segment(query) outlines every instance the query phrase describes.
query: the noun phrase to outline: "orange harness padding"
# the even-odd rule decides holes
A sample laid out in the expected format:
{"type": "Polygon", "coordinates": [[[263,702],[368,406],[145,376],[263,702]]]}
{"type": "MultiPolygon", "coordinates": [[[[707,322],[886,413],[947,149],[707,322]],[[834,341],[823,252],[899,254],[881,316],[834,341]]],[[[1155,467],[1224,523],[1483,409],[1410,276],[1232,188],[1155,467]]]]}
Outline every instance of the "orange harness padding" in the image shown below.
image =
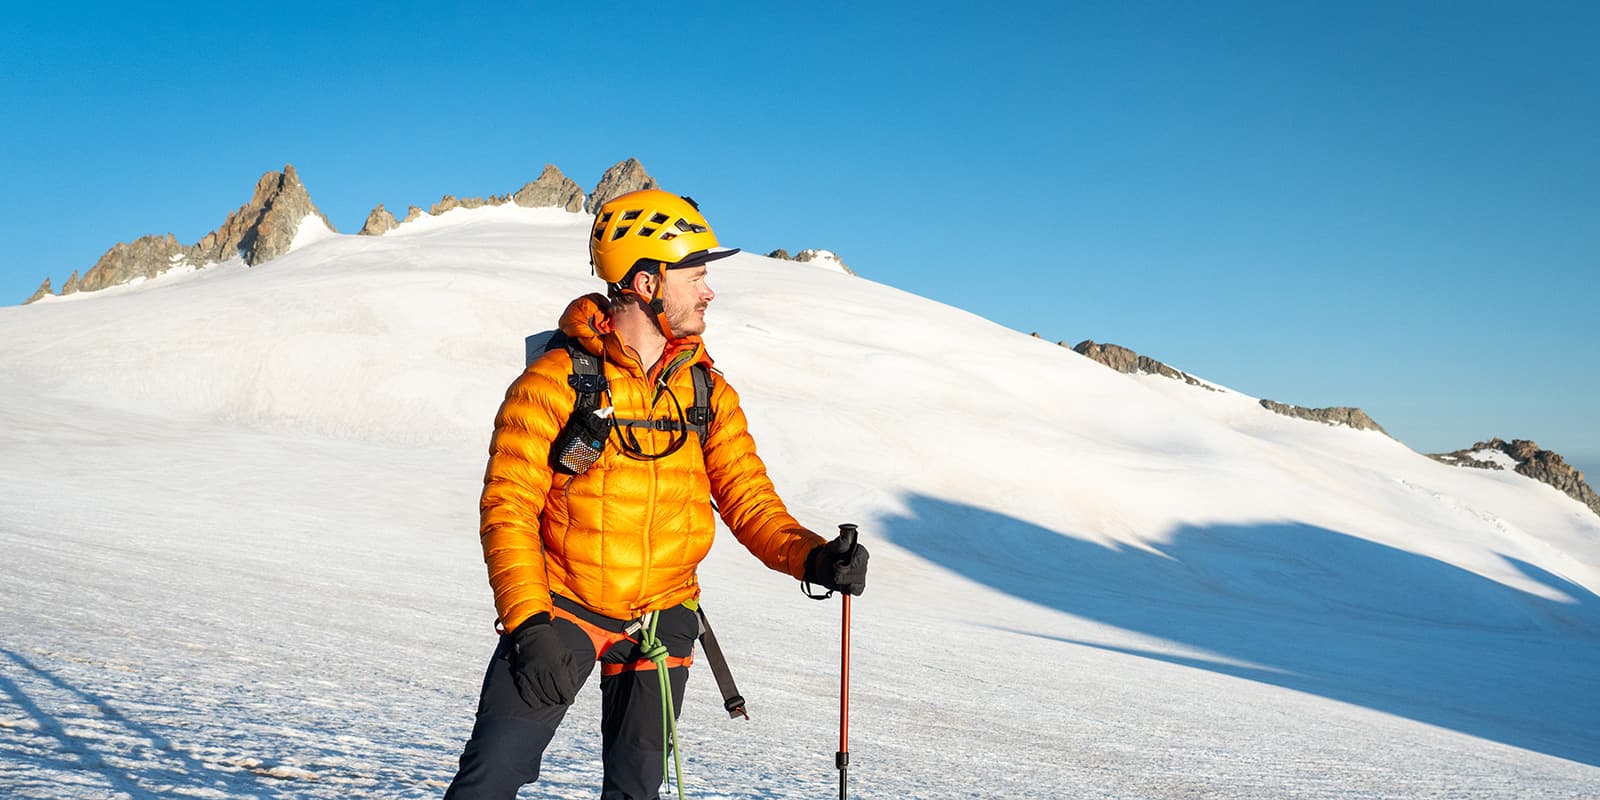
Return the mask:
{"type": "MultiPolygon", "coordinates": [[[[557,603],[552,610],[553,616],[571,622],[581,629],[591,641],[597,660],[603,657],[611,647],[623,642],[635,642],[639,641],[623,632],[609,630],[581,617],[557,603]]],[[[629,663],[601,663],[601,676],[612,676],[631,671],[652,671],[656,669],[656,663],[648,659],[638,659],[629,663]]],[[[693,662],[693,654],[686,656],[668,656],[664,662],[668,668],[690,666],[693,662]]]]}

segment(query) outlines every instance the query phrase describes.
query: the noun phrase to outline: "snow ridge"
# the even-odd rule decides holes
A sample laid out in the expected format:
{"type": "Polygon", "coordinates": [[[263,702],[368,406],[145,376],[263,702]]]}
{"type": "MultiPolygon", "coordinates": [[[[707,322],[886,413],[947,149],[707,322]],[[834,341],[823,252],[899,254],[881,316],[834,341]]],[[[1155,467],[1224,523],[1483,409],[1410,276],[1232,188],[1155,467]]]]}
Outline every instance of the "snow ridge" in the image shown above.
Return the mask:
{"type": "MultiPolygon", "coordinates": [[[[791,512],[817,531],[856,521],[874,558],[869,591],[854,604],[851,794],[860,798],[1093,796],[1138,798],[1593,797],[1600,766],[1600,525],[1580,503],[1517,474],[1439,465],[1381,434],[1278,416],[1237,392],[1205,392],[1159,376],[1119,374],[1054,345],[872,281],[742,253],[713,265],[708,348],[741,396],[764,459],[791,512]]],[[[0,797],[438,797],[469,730],[494,618],[477,541],[477,499],[492,416],[523,361],[523,337],[550,327],[570,298],[592,290],[582,214],[507,206],[449,210],[376,237],[318,233],[261,270],[217,267],[61,302],[0,309],[0,619],[0,797]]],[[[681,725],[688,795],[703,798],[817,798],[835,787],[838,606],[803,600],[792,581],[759,567],[723,529],[700,580],[754,719],[729,722],[706,673],[695,669],[681,725]]],[[[591,797],[598,785],[597,689],[588,685],[548,754],[541,794],[591,797]]]]}

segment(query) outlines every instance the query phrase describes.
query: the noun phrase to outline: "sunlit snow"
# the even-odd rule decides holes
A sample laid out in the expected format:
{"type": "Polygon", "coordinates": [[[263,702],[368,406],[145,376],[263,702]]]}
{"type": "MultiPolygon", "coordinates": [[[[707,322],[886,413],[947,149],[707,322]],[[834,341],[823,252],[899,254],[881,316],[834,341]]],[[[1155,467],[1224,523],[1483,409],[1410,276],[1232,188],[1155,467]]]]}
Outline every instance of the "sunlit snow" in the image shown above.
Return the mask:
{"type": "MultiPolygon", "coordinates": [[[[1517,474],[1443,466],[1382,435],[1276,416],[1237,391],[1208,392],[1163,377],[1121,375],[1065,349],[869,280],[742,254],[712,265],[709,350],[743,398],[761,452],[792,512],[821,533],[856,521],[873,558],[868,592],[854,602],[850,795],[861,798],[1594,798],[1600,781],[1600,519],[1558,491],[1517,474]]],[[[252,270],[229,264],[0,313],[0,797],[32,798],[421,798],[441,795],[469,729],[495,618],[477,539],[477,500],[494,409],[523,362],[525,336],[550,328],[570,298],[598,288],[587,263],[585,216],[504,205],[424,217],[379,238],[308,232],[291,253],[252,270]]],[[[690,798],[821,798],[837,793],[839,601],[807,601],[794,581],[761,567],[724,530],[702,572],[706,603],[754,718],[727,720],[708,671],[695,668],[680,729],[690,798]]],[[[589,685],[548,754],[544,781],[523,796],[591,797],[599,792],[598,692],[589,685]]]]}

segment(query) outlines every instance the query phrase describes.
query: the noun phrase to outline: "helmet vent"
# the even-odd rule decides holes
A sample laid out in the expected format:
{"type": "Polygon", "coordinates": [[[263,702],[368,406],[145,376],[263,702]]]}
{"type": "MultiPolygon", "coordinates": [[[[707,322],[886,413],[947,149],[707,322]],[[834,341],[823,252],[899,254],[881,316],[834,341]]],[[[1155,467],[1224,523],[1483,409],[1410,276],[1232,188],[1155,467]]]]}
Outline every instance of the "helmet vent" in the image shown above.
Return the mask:
{"type": "Polygon", "coordinates": [[[599,221],[600,224],[604,224],[609,222],[613,216],[613,212],[607,210],[601,217],[599,221]]]}
{"type": "Polygon", "coordinates": [[[638,235],[644,237],[649,237],[656,233],[659,228],[653,227],[641,227],[639,231],[638,235]]]}
{"type": "Polygon", "coordinates": [[[619,226],[615,231],[612,237],[613,242],[614,241],[622,239],[628,232],[631,226],[619,226]]]}
{"type": "Polygon", "coordinates": [[[649,220],[652,224],[659,225],[663,224],[669,221],[670,218],[665,214],[657,212],[649,220]]]}
{"type": "Polygon", "coordinates": [[[705,226],[689,222],[683,218],[679,218],[674,225],[679,231],[687,233],[704,233],[710,229],[705,226]]]}
{"type": "Polygon", "coordinates": [[[631,209],[624,212],[621,218],[624,221],[631,221],[637,219],[642,214],[642,210],[638,209],[631,209]]]}

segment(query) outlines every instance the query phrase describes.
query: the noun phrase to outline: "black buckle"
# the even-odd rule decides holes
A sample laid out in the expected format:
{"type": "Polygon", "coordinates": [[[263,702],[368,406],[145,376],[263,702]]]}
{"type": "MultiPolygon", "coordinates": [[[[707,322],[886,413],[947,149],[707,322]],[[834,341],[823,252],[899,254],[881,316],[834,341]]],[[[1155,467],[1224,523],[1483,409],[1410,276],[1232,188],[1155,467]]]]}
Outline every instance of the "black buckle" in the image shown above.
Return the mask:
{"type": "Polygon", "coordinates": [[[685,417],[689,424],[698,426],[709,424],[713,416],[711,408],[694,406],[686,410],[685,417]]]}
{"type": "Polygon", "coordinates": [[[607,391],[608,383],[604,375],[587,375],[573,374],[568,377],[569,384],[579,393],[597,394],[607,391]]]}

